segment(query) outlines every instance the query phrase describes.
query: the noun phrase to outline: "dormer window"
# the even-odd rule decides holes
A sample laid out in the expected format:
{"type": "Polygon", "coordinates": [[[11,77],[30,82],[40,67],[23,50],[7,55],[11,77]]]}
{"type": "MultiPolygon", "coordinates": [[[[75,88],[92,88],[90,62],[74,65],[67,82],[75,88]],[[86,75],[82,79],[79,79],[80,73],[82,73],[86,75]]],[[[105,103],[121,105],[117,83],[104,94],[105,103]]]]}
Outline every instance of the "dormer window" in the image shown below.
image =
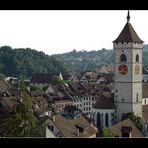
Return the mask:
{"type": "Polygon", "coordinates": [[[126,55],[125,54],[121,54],[120,58],[120,62],[126,62],[126,55]]]}
{"type": "Polygon", "coordinates": [[[123,126],[121,127],[122,137],[131,137],[132,128],[128,126],[123,126]]]}

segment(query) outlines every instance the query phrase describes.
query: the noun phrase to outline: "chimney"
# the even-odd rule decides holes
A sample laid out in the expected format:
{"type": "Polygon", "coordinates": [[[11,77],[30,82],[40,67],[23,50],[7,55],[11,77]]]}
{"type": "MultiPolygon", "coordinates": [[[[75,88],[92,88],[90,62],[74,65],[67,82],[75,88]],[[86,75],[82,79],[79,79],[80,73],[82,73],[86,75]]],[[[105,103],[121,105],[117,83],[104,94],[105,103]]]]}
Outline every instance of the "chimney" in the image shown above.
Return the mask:
{"type": "Polygon", "coordinates": [[[129,138],[133,137],[131,135],[131,131],[129,134],[129,138]]]}

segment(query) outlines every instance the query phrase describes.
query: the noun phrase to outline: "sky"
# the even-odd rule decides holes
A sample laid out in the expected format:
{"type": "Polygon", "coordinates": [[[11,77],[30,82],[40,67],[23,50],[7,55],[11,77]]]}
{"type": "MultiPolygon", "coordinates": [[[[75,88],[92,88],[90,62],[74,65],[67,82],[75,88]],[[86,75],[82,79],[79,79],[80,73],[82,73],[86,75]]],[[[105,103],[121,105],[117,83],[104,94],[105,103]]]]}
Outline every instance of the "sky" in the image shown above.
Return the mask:
{"type": "MultiPolygon", "coordinates": [[[[99,50],[103,48],[112,49],[113,47],[112,41],[116,39],[122,30],[127,21],[127,10],[65,10],[10,10],[0,10],[0,46],[10,46],[13,48],[29,48],[44,52],[49,55],[61,53],[69,52],[75,49],[78,51],[83,50],[83,49],[88,51],[95,50],[99,50]]],[[[148,10],[130,10],[130,22],[140,38],[144,41],[145,44],[148,44],[148,20],[147,22],[148,14],[148,10]]]]}

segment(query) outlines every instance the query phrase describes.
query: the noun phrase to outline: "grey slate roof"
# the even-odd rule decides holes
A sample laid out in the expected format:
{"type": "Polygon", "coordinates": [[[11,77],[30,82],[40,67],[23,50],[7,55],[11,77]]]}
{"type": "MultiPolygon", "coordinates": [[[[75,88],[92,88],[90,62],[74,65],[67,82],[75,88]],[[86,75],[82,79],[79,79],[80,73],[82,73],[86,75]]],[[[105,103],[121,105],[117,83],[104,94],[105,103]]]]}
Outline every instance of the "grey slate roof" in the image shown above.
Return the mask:
{"type": "Polygon", "coordinates": [[[34,73],[32,76],[31,80],[29,81],[32,83],[50,83],[51,77],[52,76],[48,73],[34,73]]]}
{"type": "Polygon", "coordinates": [[[117,38],[117,39],[112,42],[114,42],[118,43],[119,42],[128,42],[126,43],[130,42],[139,43],[143,43],[143,42],[139,37],[130,23],[127,22],[120,34],[117,38]]]}
{"type": "Polygon", "coordinates": [[[72,137],[82,137],[84,138],[89,137],[97,133],[99,131],[92,125],[83,117],[78,118],[70,120],[71,119],[65,119],[62,115],[58,114],[56,115],[55,116],[55,122],[54,122],[57,127],[60,131],[64,137],[70,137],[68,138],[72,137]],[[76,125],[85,129],[85,132],[83,133],[80,132],[79,136],[77,134],[77,129],[76,125]]]}
{"type": "Polygon", "coordinates": [[[99,109],[114,109],[114,107],[111,96],[109,95],[101,95],[97,100],[94,106],[94,108],[99,109]]]}

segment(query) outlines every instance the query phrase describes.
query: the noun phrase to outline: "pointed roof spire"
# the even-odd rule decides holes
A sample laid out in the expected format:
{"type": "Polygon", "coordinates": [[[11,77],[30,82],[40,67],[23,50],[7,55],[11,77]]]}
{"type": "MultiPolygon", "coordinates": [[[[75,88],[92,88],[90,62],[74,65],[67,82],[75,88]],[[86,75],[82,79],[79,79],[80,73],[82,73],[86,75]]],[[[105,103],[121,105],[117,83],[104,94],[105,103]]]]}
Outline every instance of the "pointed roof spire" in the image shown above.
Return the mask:
{"type": "Polygon", "coordinates": [[[130,18],[129,11],[128,9],[127,22],[124,27],[123,29],[117,38],[117,39],[112,42],[114,42],[118,43],[119,42],[127,42],[128,44],[128,42],[143,43],[143,42],[139,37],[132,26],[129,22],[130,18]]]}
{"type": "Polygon", "coordinates": [[[128,23],[130,20],[130,16],[129,11],[128,9],[127,21],[128,23]]]}

